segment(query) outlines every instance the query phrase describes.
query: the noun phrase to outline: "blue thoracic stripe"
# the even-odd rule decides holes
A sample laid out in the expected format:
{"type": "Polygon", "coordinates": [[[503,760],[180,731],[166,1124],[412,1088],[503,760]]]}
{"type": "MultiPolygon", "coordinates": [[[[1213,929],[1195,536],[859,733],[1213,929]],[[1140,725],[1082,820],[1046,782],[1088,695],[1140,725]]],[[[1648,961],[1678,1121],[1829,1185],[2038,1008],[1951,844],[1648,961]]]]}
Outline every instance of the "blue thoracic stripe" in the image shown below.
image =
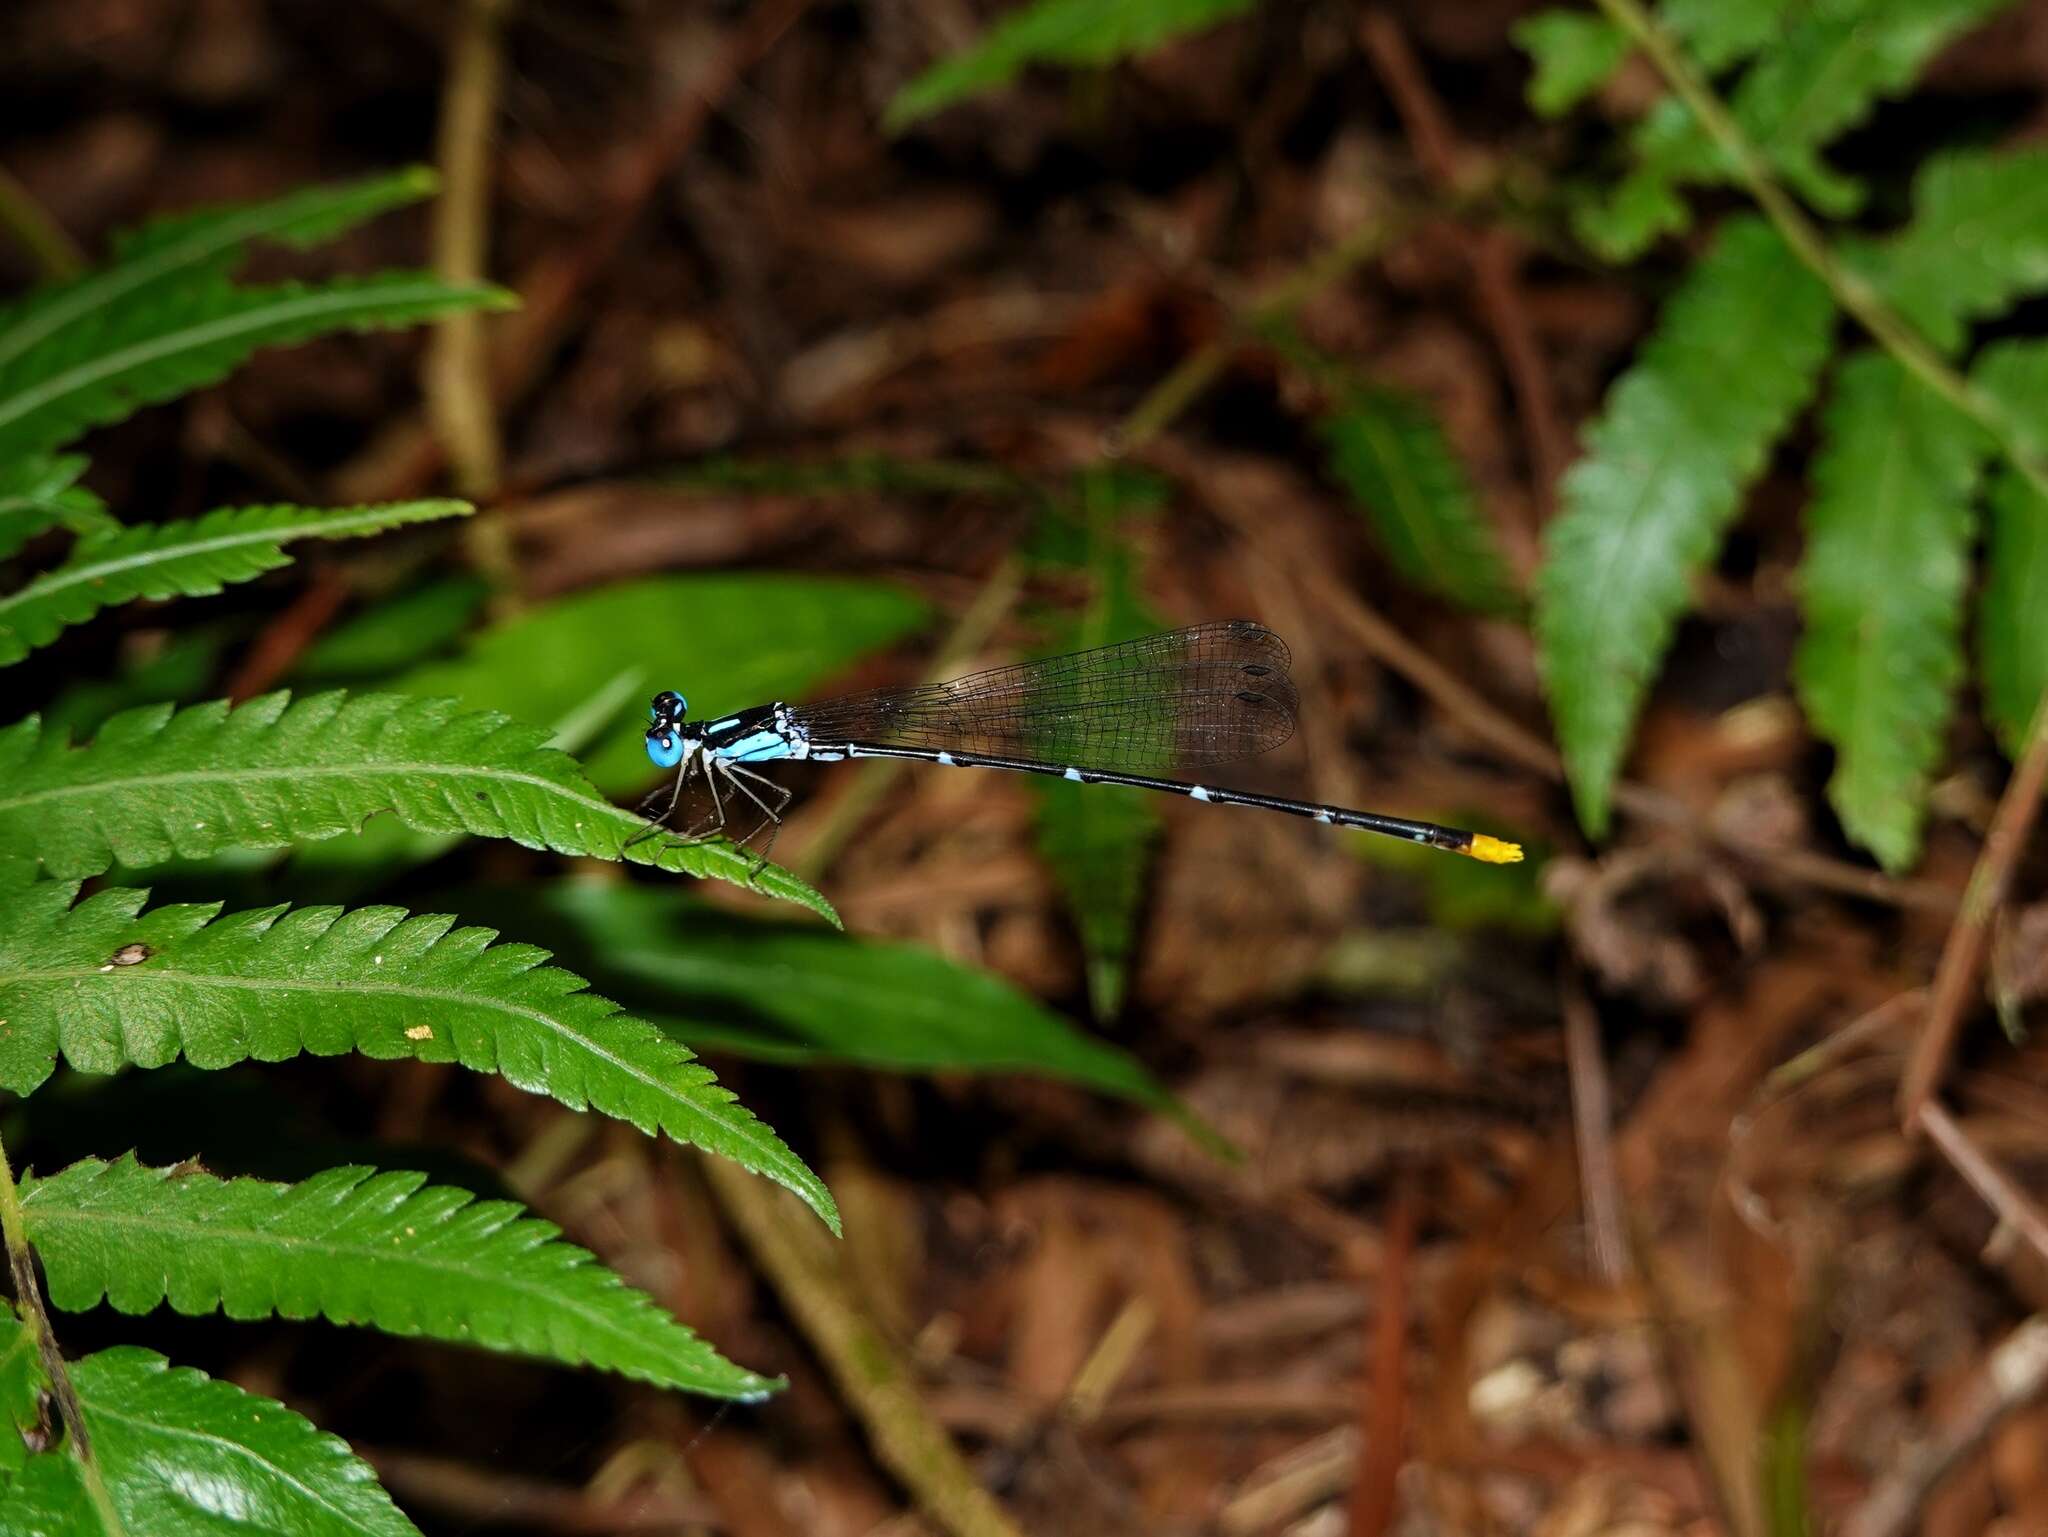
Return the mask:
{"type": "Polygon", "coordinates": [[[729,744],[723,744],[711,749],[717,756],[733,762],[761,762],[784,758],[791,755],[791,744],[785,736],[773,730],[760,730],[729,744]]]}

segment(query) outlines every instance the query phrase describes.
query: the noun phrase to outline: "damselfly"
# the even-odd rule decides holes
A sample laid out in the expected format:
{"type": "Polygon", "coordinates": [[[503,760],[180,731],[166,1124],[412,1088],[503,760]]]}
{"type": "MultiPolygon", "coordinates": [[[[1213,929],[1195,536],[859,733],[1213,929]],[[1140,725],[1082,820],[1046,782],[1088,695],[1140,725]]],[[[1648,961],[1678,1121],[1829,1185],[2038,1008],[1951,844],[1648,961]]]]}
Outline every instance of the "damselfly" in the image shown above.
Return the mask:
{"type": "Polygon", "coordinates": [[[693,789],[705,804],[679,834],[691,840],[729,832],[744,799],[753,809],[745,844],[765,826],[778,826],[791,795],[755,767],[773,761],[890,758],[1049,775],[1080,783],[1124,785],[1182,795],[1204,803],[1256,807],[1387,835],[1496,864],[1521,860],[1520,846],[1483,834],[1421,821],[1157,776],[1160,771],[1226,763],[1266,752],[1286,741],[1295,729],[1298,700],[1286,645],[1268,629],[1251,621],[1223,620],[1087,651],[1012,665],[929,686],[867,692],[809,705],[764,704],[707,722],[690,721],[683,695],[665,690],[652,701],[645,747],[653,763],[676,774],[641,807],[656,827],[667,827],[693,789]]]}

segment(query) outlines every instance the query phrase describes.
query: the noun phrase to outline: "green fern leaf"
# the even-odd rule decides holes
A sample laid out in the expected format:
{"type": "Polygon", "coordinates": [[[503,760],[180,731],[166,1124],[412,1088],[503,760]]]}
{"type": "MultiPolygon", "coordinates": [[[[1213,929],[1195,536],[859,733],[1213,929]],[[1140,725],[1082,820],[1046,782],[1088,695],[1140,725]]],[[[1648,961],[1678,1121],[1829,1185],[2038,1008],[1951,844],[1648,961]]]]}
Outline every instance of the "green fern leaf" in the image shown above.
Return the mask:
{"type": "Polygon", "coordinates": [[[54,640],[64,627],[84,622],[105,607],[136,600],[217,594],[228,583],[245,581],[290,562],[282,546],[301,539],[363,537],[397,526],[469,514],[469,504],[447,500],[422,501],[319,510],[286,505],[220,509],[201,517],[113,530],[80,541],[65,564],[11,594],[0,595],[0,666],[12,663],[54,640]]]}
{"type": "MultiPolygon", "coordinates": [[[[1038,806],[1036,841],[1079,931],[1092,1011],[1098,1019],[1111,1019],[1121,1010],[1134,950],[1146,876],[1162,825],[1153,796],[1104,786],[1091,788],[1049,779],[1032,783],[1038,806]]],[[[1050,649],[1070,652],[1126,641],[1164,627],[1140,593],[1125,520],[1155,513],[1170,492],[1156,477],[1121,466],[1097,466],[1078,477],[1074,508],[1058,501],[1046,508],[1038,532],[1039,555],[1049,564],[1078,567],[1092,588],[1091,601],[1078,620],[1058,627],[1050,649]],[[1068,533],[1080,535],[1070,561],[1064,547],[1068,533]]]]}
{"type": "MultiPolygon", "coordinates": [[[[1731,95],[1730,109],[1748,139],[1792,187],[1824,213],[1839,217],[1855,212],[1863,198],[1860,184],[1825,165],[1820,150],[1866,118],[1878,102],[1906,90],[1938,49],[2013,0],[1821,0],[1790,13],[1789,23],[1743,75],[1731,95]]],[[[1660,233],[1686,226],[1691,216],[1674,190],[1681,185],[1727,182],[1734,167],[1676,97],[1661,100],[1630,137],[1638,166],[1603,207],[1584,209],[1576,221],[1581,235],[1611,260],[1632,260],[1660,233]]]]}
{"type": "Polygon", "coordinates": [[[112,1164],[88,1159],[47,1178],[24,1180],[21,1199],[26,1231],[44,1265],[51,1302],[81,1312],[105,1300],[119,1312],[142,1315],[165,1303],[186,1316],[221,1311],[233,1319],[312,1318],[594,1366],[666,1388],[748,1401],[765,1399],[779,1384],[735,1366],[581,1249],[558,1240],[559,1229],[507,1201],[475,1201],[467,1190],[426,1184],[425,1175],[352,1167],[329,1170],[293,1185],[216,1177],[184,1167],[151,1169],[126,1157],[112,1164]]]}
{"type": "Polygon", "coordinates": [[[1394,391],[1353,389],[1344,393],[1320,425],[1335,475],[1370,515],[1389,556],[1407,581],[1478,612],[1501,614],[1517,606],[1506,567],[1465,472],[1430,411],[1417,400],[1394,391]]]}
{"type": "Polygon", "coordinates": [[[88,462],[78,455],[55,458],[31,457],[0,464],[0,560],[13,556],[32,539],[53,528],[64,527],[82,536],[118,530],[119,526],[93,493],[76,484],[88,462]]]}
{"type": "Polygon", "coordinates": [[[1962,673],[1962,603],[1973,531],[1971,500],[1989,445],[1978,428],[1888,357],[1872,350],[1844,363],[1822,421],[1824,442],[1813,471],[1815,491],[1800,585],[1806,628],[1793,671],[1798,692],[1817,733],[1835,747],[1837,760],[1828,793],[1846,832],[1894,872],[1909,865],[1917,853],[1928,784],[1962,673]]]}
{"type": "Polygon", "coordinates": [[[438,182],[432,170],[417,166],[392,174],[328,186],[301,189],[269,202],[199,210],[163,218],[117,240],[111,265],[38,291],[0,311],[0,375],[16,359],[51,336],[145,290],[202,283],[224,276],[252,243],[267,242],[303,248],[332,237],[387,210],[432,195],[438,182]]]}
{"type": "MultiPolygon", "coordinates": [[[[2048,687],[2048,499],[2014,467],[2000,468],[1991,485],[1984,587],[1979,607],[1979,669],[1985,712],[2007,752],[2016,757],[2022,749],[2036,708],[2048,687]]],[[[2023,451],[2038,461],[2048,461],[2048,341],[2026,340],[1994,344],[1982,353],[1971,375],[1974,386],[2004,407],[2008,419],[2019,426],[2023,451]]]]}
{"type": "Polygon", "coordinates": [[[166,400],[221,379],[255,350],[341,331],[405,326],[461,310],[507,307],[511,297],[488,285],[452,284],[430,274],[398,272],[311,286],[297,283],[240,288],[217,282],[167,291],[146,287],[43,339],[0,368],[0,460],[48,452],[90,428],[119,420],[143,405],[166,400]]]}
{"type": "Polygon", "coordinates": [[[898,91],[887,108],[886,123],[891,133],[964,98],[1007,84],[1031,64],[1102,66],[1145,51],[1180,35],[1209,27],[1249,9],[1255,0],[1034,0],[1009,14],[972,47],[937,64],[898,91]]]}
{"type": "Polygon", "coordinates": [[[1945,352],[1962,347],[1970,323],[2000,315],[2017,300],[2048,287],[2048,151],[2031,150],[2012,153],[1965,152],[1942,157],[1926,165],[1915,179],[1913,220],[1889,240],[1848,253],[1893,303],[1945,352]]]}
{"type": "Polygon", "coordinates": [[[73,1363],[69,1369],[117,1526],[103,1517],[86,1489],[79,1461],[67,1447],[31,1457],[19,1473],[0,1484],[0,1524],[11,1537],[406,1537],[420,1536],[377,1482],[374,1472],[339,1438],[325,1433],[281,1403],[243,1390],[135,1347],[115,1347],[73,1363]]]}
{"type": "Polygon", "coordinates": [[[11,890],[0,916],[0,1086],[26,1096],[49,1077],[58,1054],[79,1071],[109,1073],[128,1066],[157,1067],[183,1056],[200,1069],[355,1051],[374,1058],[456,1062],[580,1110],[586,1106],[725,1157],[792,1188],[831,1224],[838,1220],[824,1184],[678,1044],[595,994],[533,946],[494,943],[496,932],[390,908],[268,908],[220,916],[219,905],[170,905],[142,912],[147,893],[116,887],[71,907],[77,886],[48,880],[11,890]]]}
{"type": "Polygon", "coordinates": [[[188,707],[150,706],[124,712],[108,721],[90,745],[73,748],[63,732],[44,733],[35,716],[0,730],[0,854],[32,858],[51,876],[77,878],[102,873],[115,861],[141,868],[175,857],[203,858],[227,848],[273,848],[355,832],[369,816],[387,810],[412,831],[508,838],[530,848],[650,865],[675,873],[722,878],[804,906],[836,922],[828,902],[797,878],[724,843],[687,843],[646,833],[641,817],[598,796],[572,758],[544,747],[546,733],[492,712],[462,712],[452,701],[335,691],[294,700],[282,691],[230,709],[224,700],[188,707]]]}
{"type": "Polygon", "coordinates": [[[660,1022],[703,1046],[772,1060],[841,1062],[889,1071],[1030,1073],[1084,1086],[1186,1119],[1183,1107],[1135,1058],[1091,1036],[993,974],[957,964],[921,946],[852,940],[808,926],[756,922],[718,913],[671,887],[570,879],[510,892],[478,894],[485,909],[514,912],[626,996],[661,1012],[660,1022]]]}
{"type": "Polygon", "coordinates": [[[1767,452],[1809,394],[1827,354],[1834,316],[1826,291],[1762,221],[1743,216],[1726,222],[1713,249],[1693,268],[1634,364],[1610,391],[1603,414],[1587,433],[1588,453],[1562,479],[1560,514],[1548,529],[1536,609],[1540,661],[1581,822],[1596,837],[1606,829],[1611,788],[1641,705],[1685,605],[1690,577],[1711,558],[1767,452]]]}
{"type": "Polygon", "coordinates": [[[1631,48],[1627,34],[1603,16],[1586,11],[1546,10],[1517,21],[1510,31],[1514,41],[1530,58],[1534,69],[1526,93],[1531,108],[1540,116],[1555,117],[1566,113],[1603,86],[1621,65],[1631,48]]]}
{"type": "Polygon", "coordinates": [[[1699,67],[1715,74],[1759,52],[1771,44],[1801,0],[1664,0],[1658,9],[1659,19],[1682,43],[1699,67]]]}
{"type": "Polygon", "coordinates": [[[40,1434],[43,1428],[42,1402],[46,1380],[39,1355],[29,1331],[6,1303],[0,1303],[0,1477],[21,1468],[27,1456],[27,1436],[40,1434]]]}

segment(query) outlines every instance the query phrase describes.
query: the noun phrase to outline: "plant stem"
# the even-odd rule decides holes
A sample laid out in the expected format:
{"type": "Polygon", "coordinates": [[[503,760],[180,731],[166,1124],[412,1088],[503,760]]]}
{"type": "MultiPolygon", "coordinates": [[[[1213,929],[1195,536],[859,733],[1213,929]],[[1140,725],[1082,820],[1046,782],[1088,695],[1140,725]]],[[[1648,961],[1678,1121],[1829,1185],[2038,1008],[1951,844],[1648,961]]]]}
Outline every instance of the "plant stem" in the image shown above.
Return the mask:
{"type": "Polygon", "coordinates": [[[1108,434],[1107,449],[1112,456],[1135,453],[1179,417],[1223,372],[1236,350],[1317,294],[1384,250],[1405,227],[1405,220],[1392,217],[1369,218],[1227,318],[1224,331],[1184,359],[1108,434]]]}
{"type": "Polygon", "coordinates": [[[27,1237],[25,1216],[4,1147],[0,1143],[0,1238],[6,1249],[18,1313],[34,1341],[74,1455],[79,1463],[84,1484],[105,1532],[117,1536],[125,1531],[92,1453],[90,1438],[80,1403],[59,1350],[38,1283],[33,1252],[27,1237]]]}
{"type": "Polygon", "coordinates": [[[1775,179],[1768,164],[1731,113],[1685,57],[1676,40],[1649,14],[1640,0],[1596,0],[1608,17],[1632,38],[1731,161],[1738,179],[1793,251],[1828,287],[1838,305],[1853,317],[1902,366],[1989,433],[2002,456],[2042,495],[2048,498],[2048,470],[2031,460],[2022,447],[2023,438],[2002,407],[1950,366],[1864,279],[1844,268],[1835,258],[1820,230],[1775,179]]]}
{"type": "Polygon", "coordinates": [[[31,255],[47,279],[60,280],[76,276],[85,266],[84,256],[66,232],[11,173],[0,167],[0,229],[6,230],[31,255]]]}

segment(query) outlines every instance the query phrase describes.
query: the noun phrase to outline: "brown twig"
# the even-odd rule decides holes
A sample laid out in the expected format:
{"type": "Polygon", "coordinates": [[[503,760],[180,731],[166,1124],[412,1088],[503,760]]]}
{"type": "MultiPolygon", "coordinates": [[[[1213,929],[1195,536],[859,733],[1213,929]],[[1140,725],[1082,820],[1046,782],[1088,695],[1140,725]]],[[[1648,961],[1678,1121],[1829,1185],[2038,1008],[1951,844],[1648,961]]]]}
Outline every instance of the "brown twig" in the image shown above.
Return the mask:
{"type": "Polygon", "coordinates": [[[1843,1537],[1900,1537],[1916,1528],[1923,1505],[1942,1480],[1970,1454],[1982,1446],[2005,1417],[2039,1397],[2048,1385],[2048,1316],[2035,1315],[2021,1324],[1997,1346],[1971,1380],[1934,1438],[1908,1452],[1876,1485],[1842,1525],[1843,1537]]]}
{"type": "Polygon", "coordinates": [[[1612,1137],[1611,1091],[1595,1011],[1577,971],[1568,965],[1561,990],[1573,1120],[1579,1167],[1582,1206],[1589,1233],[1592,1268],[1598,1278],[1610,1286],[1621,1286],[1630,1276],[1619,1181],[1612,1137]]]}
{"type": "Polygon", "coordinates": [[[1105,447],[1112,454],[1132,454],[1151,443],[1220,377],[1239,348],[1308,300],[1387,248],[1405,226],[1405,218],[1390,215],[1365,219],[1359,226],[1242,306],[1233,305],[1222,333],[1181,361],[1106,436],[1105,447]]]}
{"type": "Polygon", "coordinates": [[[918,1392],[908,1362],[862,1311],[839,1258],[813,1217],[790,1196],[725,1160],[707,1156],[701,1163],[712,1190],[779,1297],[833,1377],[853,1414],[864,1425],[879,1460],[903,1483],[927,1518],[953,1537],[1022,1537],[1017,1526],[977,1478],[918,1392]]]}
{"type": "Polygon", "coordinates": [[[2048,1218],[2011,1177],[1967,1135],[1939,1100],[1930,1099],[1920,1107],[1918,1124],[1941,1153],[1993,1211],[2002,1226],[2025,1240],[2044,1259],[2048,1259],[2048,1218]]]}
{"type": "Polygon", "coordinates": [[[0,166],[0,228],[8,232],[28,252],[47,279],[60,280],[77,275],[86,265],[84,254],[59,223],[10,172],[0,166]]]}
{"type": "Polygon", "coordinates": [[[376,1471],[381,1481],[406,1501],[459,1518],[464,1527],[506,1525],[544,1529],[577,1537],[607,1537],[611,1534],[666,1533],[715,1522],[717,1511],[706,1501],[653,1491],[604,1502],[577,1488],[443,1458],[428,1457],[406,1451],[358,1446],[356,1450],[376,1471]]]}
{"type": "MultiPolygon", "coordinates": [[[[431,246],[434,269],[450,282],[477,283],[486,277],[493,145],[503,72],[502,32],[512,0],[466,0],[450,52],[441,106],[437,153],[442,189],[431,213],[431,246]]],[[[424,360],[423,383],[428,412],[448,458],[457,490],[471,498],[489,497],[497,488],[503,454],[492,399],[485,316],[464,310],[438,321],[424,360]]]]}
{"type": "Polygon", "coordinates": [[[1386,1239],[1370,1330],[1370,1371],[1361,1385],[1359,1411],[1360,1451],[1348,1509],[1348,1537],[1379,1537],[1394,1527],[1399,1473],[1407,1455],[1406,1434],[1407,1405],[1406,1340],[1410,1319],[1409,1292],[1417,1223],[1417,1200],[1409,1176],[1398,1175],[1387,1219],[1386,1239]]]}
{"type": "MultiPolygon", "coordinates": [[[[478,283],[486,277],[495,129],[503,77],[503,27],[513,0],[465,0],[457,21],[441,104],[437,156],[443,190],[431,210],[431,246],[434,269],[451,283],[478,283]]],[[[422,362],[422,386],[429,420],[461,494],[477,500],[492,497],[500,488],[503,449],[491,383],[492,358],[486,315],[465,309],[437,321],[422,362]]],[[[472,565],[490,580],[500,604],[516,600],[517,560],[505,519],[488,510],[466,521],[461,537],[472,565]]]]}
{"type": "MultiPolygon", "coordinates": [[[[606,208],[572,244],[536,262],[514,283],[522,304],[493,334],[490,369],[496,406],[502,410],[530,390],[559,343],[582,294],[615,257],[666,176],[691,148],[730,94],[804,12],[811,0],[770,0],[748,12],[717,62],[669,109],[616,176],[606,208]]],[[[344,501],[375,501],[417,495],[429,487],[444,463],[443,448],[433,432],[416,423],[406,423],[381,436],[336,479],[344,501]]]]}
{"type": "Polygon", "coordinates": [[[238,703],[269,690],[285,677],[340,611],[351,590],[347,579],[339,568],[325,561],[315,567],[311,579],[297,597],[259,632],[227,686],[227,697],[238,703]]]}
{"type": "MultiPolygon", "coordinates": [[[[1571,454],[1571,444],[1519,285],[1520,249],[1511,232],[1497,225],[1481,229],[1459,224],[1457,233],[1471,269],[1476,297],[1493,333],[1523,428],[1538,516],[1518,543],[1533,558],[1535,533],[1571,454]]],[[[1450,199],[1461,199],[1478,180],[1440,102],[1398,22],[1387,11],[1375,9],[1360,21],[1361,43],[1387,89],[1424,173],[1450,199]]]]}
{"type": "Polygon", "coordinates": [[[1935,976],[1928,1018],[1900,1082],[1900,1112],[1910,1135],[1946,1070],[1968,1000],[1978,981],[1992,920],[2005,899],[2015,863],[2024,849],[2040,809],[2044,785],[2048,785],[2048,695],[2036,707],[2025,749],[2001,798],[1943,950],[1935,976]]]}

